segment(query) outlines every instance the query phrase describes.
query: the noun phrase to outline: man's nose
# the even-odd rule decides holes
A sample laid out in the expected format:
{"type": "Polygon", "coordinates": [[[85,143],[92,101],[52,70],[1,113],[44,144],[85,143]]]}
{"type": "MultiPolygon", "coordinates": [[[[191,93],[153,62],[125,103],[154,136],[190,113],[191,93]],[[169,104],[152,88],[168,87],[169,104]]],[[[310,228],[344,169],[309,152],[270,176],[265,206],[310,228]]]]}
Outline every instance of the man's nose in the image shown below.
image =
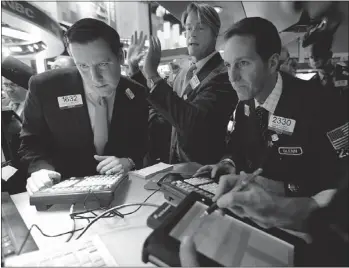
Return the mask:
{"type": "Polygon", "coordinates": [[[231,70],[229,72],[230,79],[232,82],[236,82],[236,81],[240,80],[240,73],[238,69],[236,68],[231,68],[231,70]]]}
{"type": "Polygon", "coordinates": [[[96,67],[91,67],[90,70],[91,76],[91,80],[97,82],[101,80],[101,76],[99,72],[96,67]]]}

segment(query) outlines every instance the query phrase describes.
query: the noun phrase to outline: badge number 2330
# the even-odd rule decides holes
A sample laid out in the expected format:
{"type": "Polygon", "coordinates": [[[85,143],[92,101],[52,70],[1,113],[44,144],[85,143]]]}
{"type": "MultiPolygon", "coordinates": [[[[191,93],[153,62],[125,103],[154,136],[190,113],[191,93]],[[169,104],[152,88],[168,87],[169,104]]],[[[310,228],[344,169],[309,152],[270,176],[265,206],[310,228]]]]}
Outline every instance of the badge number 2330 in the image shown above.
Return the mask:
{"type": "Polygon", "coordinates": [[[269,120],[269,124],[268,125],[269,129],[276,131],[278,133],[282,133],[290,135],[293,133],[296,121],[293,119],[283,117],[279,116],[272,115],[269,120]]]}
{"type": "Polygon", "coordinates": [[[281,117],[273,116],[272,121],[275,124],[286,126],[290,127],[292,123],[292,120],[290,119],[281,117]]]}

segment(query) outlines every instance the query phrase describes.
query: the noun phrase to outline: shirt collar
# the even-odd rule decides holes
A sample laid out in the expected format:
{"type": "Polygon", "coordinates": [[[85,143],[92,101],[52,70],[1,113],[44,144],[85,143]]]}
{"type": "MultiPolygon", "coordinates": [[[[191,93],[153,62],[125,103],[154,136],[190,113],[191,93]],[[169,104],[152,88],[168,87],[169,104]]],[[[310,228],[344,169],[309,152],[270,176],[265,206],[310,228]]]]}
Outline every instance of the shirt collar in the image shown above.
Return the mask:
{"type": "Polygon", "coordinates": [[[277,81],[274,88],[265,101],[262,105],[258,103],[259,102],[255,99],[254,98],[255,103],[255,107],[261,106],[271,113],[274,114],[276,108],[282,92],[282,86],[283,84],[282,77],[278,71],[278,76],[277,81]]]}
{"type": "Polygon", "coordinates": [[[213,52],[204,58],[195,63],[194,61],[193,64],[194,62],[196,66],[197,67],[195,72],[198,73],[211,58],[217,53],[219,52],[215,51],[213,52]]]}

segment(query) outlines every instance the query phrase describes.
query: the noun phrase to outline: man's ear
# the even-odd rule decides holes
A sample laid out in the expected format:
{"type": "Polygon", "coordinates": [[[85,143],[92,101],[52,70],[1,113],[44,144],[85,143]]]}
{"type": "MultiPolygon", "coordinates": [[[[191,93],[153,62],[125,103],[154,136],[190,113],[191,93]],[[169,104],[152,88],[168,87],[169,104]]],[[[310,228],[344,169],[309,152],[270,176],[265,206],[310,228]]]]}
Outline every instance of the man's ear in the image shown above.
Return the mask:
{"type": "Polygon", "coordinates": [[[279,64],[279,59],[280,55],[276,53],[274,53],[269,59],[268,65],[269,63],[269,68],[271,72],[272,73],[276,72],[279,64]]]}

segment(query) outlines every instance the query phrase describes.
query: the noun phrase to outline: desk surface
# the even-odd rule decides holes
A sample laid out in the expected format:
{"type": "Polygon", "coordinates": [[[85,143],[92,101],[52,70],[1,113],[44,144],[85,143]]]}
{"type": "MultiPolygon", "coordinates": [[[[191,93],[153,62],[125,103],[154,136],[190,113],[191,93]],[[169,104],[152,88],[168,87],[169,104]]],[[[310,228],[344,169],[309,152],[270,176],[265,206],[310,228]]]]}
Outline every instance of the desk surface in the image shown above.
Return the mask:
{"type": "MultiPolygon", "coordinates": [[[[100,219],[95,223],[91,227],[83,236],[98,234],[106,245],[117,262],[121,266],[149,266],[148,264],[144,264],[141,259],[142,248],[145,240],[152,230],[146,224],[147,217],[157,208],[153,207],[144,207],[137,212],[122,219],[118,217],[100,219]]],[[[47,211],[36,211],[35,207],[29,205],[29,196],[26,192],[11,196],[28,229],[33,224],[37,224],[45,234],[57,234],[72,230],[72,221],[69,216],[70,205],[54,205],[47,211]]],[[[143,202],[153,191],[144,189],[145,180],[133,177],[131,177],[127,185],[122,189],[124,195],[116,196],[113,205],[139,202],[143,202]]],[[[50,245],[56,245],[59,243],[65,243],[68,235],[52,238],[43,236],[37,229],[32,229],[32,235],[40,250],[50,245]]],[[[165,200],[161,192],[156,192],[147,202],[161,205],[165,200]]],[[[76,220],[76,229],[87,225],[87,220],[76,220]]],[[[123,213],[132,211],[138,207],[129,207],[122,210],[123,213]]],[[[79,231],[74,236],[72,240],[80,233],[79,231]]],[[[84,209],[77,206],[76,210],[84,209]]]]}
{"type": "MultiPolygon", "coordinates": [[[[117,217],[100,219],[95,223],[91,227],[82,237],[98,234],[120,266],[151,266],[153,265],[143,263],[141,257],[143,245],[144,241],[153,230],[146,225],[147,217],[157,208],[144,206],[135,213],[125,217],[124,219],[117,217]]],[[[69,216],[70,205],[54,205],[47,211],[36,211],[35,206],[29,206],[29,196],[26,192],[11,196],[19,212],[28,228],[33,224],[37,224],[44,233],[52,235],[72,230],[72,221],[69,216]]],[[[130,175],[129,181],[116,194],[113,202],[113,206],[129,203],[139,203],[144,201],[153,191],[144,189],[144,186],[147,181],[130,175]]],[[[50,245],[64,244],[68,235],[52,238],[43,236],[37,229],[32,229],[32,235],[36,243],[40,249],[46,248],[50,245]]],[[[175,166],[174,172],[194,173],[200,165],[196,164],[186,165],[181,164],[175,166]]],[[[161,205],[165,200],[162,192],[157,192],[146,202],[161,205]]],[[[87,220],[80,219],[76,221],[76,229],[86,226],[87,220]]],[[[130,212],[138,207],[128,207],[121,210],[122,213],[130,212]]],[[[75,211],[83,210],[83,206],[76,206],[75,211]]],[[[80,232],[76,233],[71,241],[73,241],[80,232]]]]}

